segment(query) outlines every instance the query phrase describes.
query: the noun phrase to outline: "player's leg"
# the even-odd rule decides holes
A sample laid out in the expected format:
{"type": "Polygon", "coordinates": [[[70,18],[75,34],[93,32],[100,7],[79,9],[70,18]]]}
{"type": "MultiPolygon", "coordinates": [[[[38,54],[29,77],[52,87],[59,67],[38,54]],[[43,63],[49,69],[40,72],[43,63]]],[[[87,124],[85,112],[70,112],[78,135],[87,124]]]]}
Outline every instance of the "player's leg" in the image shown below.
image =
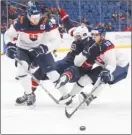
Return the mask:
{"type": "MultiPolygon", "coordinates": [[[[60,75],[57,71],[55,67],[55,62],[51,53],[46,54],[38,57],[40,58],[36,59],[38,60],[39,67],[40,67],[44,75],[45,73],[46,75],[53,83],[57,83],[55,82],[59,79],[60,75]]],[[[58,89],[62,95],[63,96],[67,95],[67,88],[65,87],[61,88],[58,88],[58,89]]]]}
{"type": "MultiPolygon", "coordinates": [[[[121,67],[117,66],[115,70],[112,74],[113,76],[113,80],[107,83],[110,84],[114,84],[122,80],[123,79],[125,79],[128,73],[128,71],[129,63],[127,66],[123,67],[121,67]]],[[[87,102],[86,102],[88,106],[90,102],[94,99],[99,96],[101,92],[105,89],[106,84],[102,83],[96,90],[97,91],[94,91],[91,97],[90,96],[87,102]]],[[[94,69],[88,74],[91,79],[92,79],[93,83],[95,83],[99,75],[103,69],[100,67],[98,67],[94,69]]],[[[85,99],[87,95],[88,97],[88,94],[83,92],[81,92],[79,96],[80,99],[84,100],[84,97],[85,99]]]]}
{"type": "MultiPolygon", "coordinates": [[[[68,62],[63,59],[62,60],[56,61],[55,64],[55,70],[61,75],[64,71],[65,69],[73,65],[73,63],[72,62],[68,62]]],[[[37,78],[39,80],[45,80],[49,79],[46,74],[44,74],[41,68],[39,68],[34,72],[33,76],[34,74],[35,78],[37,78]]],[[[32,79],[32,88],[33,92],[37,89],[38,85],[38,83],[32,79]]]]}
{"type": "Polygon", "coordinates": [[[69,67],[74,65],[74,63],[69,61],[67,61],[64,59],[60,60],[55,62],[55,68],[60,75],[64,73],[65,69],[67,69],[69,67]]]}
{"type": "MultiPolygon", "coordinates": [[[[17,73],[19,77],[19,82],[24,89],[24,91],[25,91],[23,96],[16,99],[16,102],[19,104],[21,104],[25,102],[28,104],[26,105],[32,105],[35,101],[35,96],[32,92],[31,85],[31,78],[25,70],[19,63],[18,61],[17,65],[18,73],[17,73]]],[[[18,58],[26,69],[29,70],[30,65],[29,67],[30,63],[31,65],[31,60],[29,56],[29,52],[26,50],[19,48],[17,50],[17,56],[18,58]]]]}
{"type": "MultiPolygon", "coordinates": [[[[90,77],[90,83],[94,85],[98,78],[100,74],[103,69],[103,68],[99,66],[97,67],[96,67],[87,73],[88,77],[89,79],[90,77]]],[[[96,98],[97,98],[100,93],[105,89],[105,85],[103,82],[92,94],[85,103],[87,104],[85,105],[89,105],[91,102],[92,101],[96,98]]],[[[79,100],[81,101],[85,99],[86,98],[88,98],[86,97],[90,95],[84,92],[81,92],[79,95],[79,100]]]]}
{"type": "MultiPolygon", "coordinates": [[[[81,75],[79,68],[74,66],[70,66],[69,68],[65,69],[64,73],[61,75],[59,79],[56,83],[56,87],[59,88],[63,88],[68,82],[72,83],[78,81],[81,75]]],[[[69,104],[72,102],[72,96],[67,93],[67,95],[66,96],[62,96],[60,99],[61,104],[62,103],[69,104]]]]}
{"type": "Polygon", "coordinates": [[[108,83],[110,84],[114,84],[126,78],[128,73],[129,64],[124,67],[117,66],[115,70],[112,74],[114,79],[112,79],[114,80],[108,83]]]}
{"type": "Polygon", "coordinates": [[[68,68],[64,70],[64,72],[60,77],[56,83],[56,88],[59,88],[65,85],[69,82],[72,82],[70,83],[75,82],[80,78],[81,74],[79,68],[74,66],[71,66],[69,67],[68,68]]]}

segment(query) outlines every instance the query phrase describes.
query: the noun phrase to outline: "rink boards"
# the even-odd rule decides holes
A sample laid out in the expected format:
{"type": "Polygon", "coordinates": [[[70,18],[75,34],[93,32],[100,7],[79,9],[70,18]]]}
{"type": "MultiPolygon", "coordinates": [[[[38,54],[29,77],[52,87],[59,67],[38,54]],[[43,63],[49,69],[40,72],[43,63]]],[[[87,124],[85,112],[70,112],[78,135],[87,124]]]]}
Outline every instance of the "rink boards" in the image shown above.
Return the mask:
{"type": "MultiPolygon", "coordinates": [[[[113,42],[116,47],[119,48],[131,48],[131,32],[107,32],[106,35],[106,39],[108,39],[113,42]]],[[[69,51],[71,44],[74,39],[75,38],[70,37],[66,32],[65,34],[64,32],[62,41],[60,45],[60,46],[57,51],[60,52],[64,52],[69,51]]],[[[5,47],[4,38],[4,34],[1,34],[1,54],[4,54],[5,52],[5,47]]]]}

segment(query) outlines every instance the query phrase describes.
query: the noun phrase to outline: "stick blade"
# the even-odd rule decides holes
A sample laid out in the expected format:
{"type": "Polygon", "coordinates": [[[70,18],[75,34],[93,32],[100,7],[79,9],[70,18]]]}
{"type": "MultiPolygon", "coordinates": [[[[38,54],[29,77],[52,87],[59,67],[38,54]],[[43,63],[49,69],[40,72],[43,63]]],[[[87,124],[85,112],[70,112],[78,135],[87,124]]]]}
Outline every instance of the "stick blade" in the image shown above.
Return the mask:
{"type": "Polygon", "coordinates": [[[65,108],[65,114],[67,118],[70,118],[72,115],[68,113],[66,107],[65,108]]]}

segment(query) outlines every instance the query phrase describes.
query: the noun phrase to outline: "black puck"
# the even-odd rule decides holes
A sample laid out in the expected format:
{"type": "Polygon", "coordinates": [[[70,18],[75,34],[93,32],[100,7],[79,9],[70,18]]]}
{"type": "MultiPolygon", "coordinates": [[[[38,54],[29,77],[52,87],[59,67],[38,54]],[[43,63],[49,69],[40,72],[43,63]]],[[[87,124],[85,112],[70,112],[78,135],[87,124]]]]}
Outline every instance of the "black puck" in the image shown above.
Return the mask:
{"type": "Polygon", "coordinates": [[[84,126],[80,126],[80,130],[82,131],[86,130],[86,127],[84,126]]]}

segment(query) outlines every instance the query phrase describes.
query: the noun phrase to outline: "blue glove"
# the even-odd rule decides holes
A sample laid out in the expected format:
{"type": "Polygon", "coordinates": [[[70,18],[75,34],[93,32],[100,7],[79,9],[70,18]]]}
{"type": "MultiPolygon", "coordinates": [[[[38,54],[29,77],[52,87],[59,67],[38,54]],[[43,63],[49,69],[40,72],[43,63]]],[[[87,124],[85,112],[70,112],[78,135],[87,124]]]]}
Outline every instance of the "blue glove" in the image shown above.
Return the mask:
{"type": "Polygon", "coordinates": [[[104,70],[100,73],[99,77],[101,77],[101,81],[105,83],[105,84],[111,81],[112,81],[112,75],[111,75],[109,70],[106,69],[104,70]]]}
{"type": "Polygon", "coordinates": [[[14,59],[17,53],[16,50],[16,45],[10,42],[9,42],[6,47],[6,54],[9,58],[14,59]]]}
{"type": "Polygon", "coordinates": [[[29,51],[33,56],[38,57],[41,55],[46,54],[48,51],[48,47],[46,45],[40,44],[38,47],[30,49],[29,51]]]}

